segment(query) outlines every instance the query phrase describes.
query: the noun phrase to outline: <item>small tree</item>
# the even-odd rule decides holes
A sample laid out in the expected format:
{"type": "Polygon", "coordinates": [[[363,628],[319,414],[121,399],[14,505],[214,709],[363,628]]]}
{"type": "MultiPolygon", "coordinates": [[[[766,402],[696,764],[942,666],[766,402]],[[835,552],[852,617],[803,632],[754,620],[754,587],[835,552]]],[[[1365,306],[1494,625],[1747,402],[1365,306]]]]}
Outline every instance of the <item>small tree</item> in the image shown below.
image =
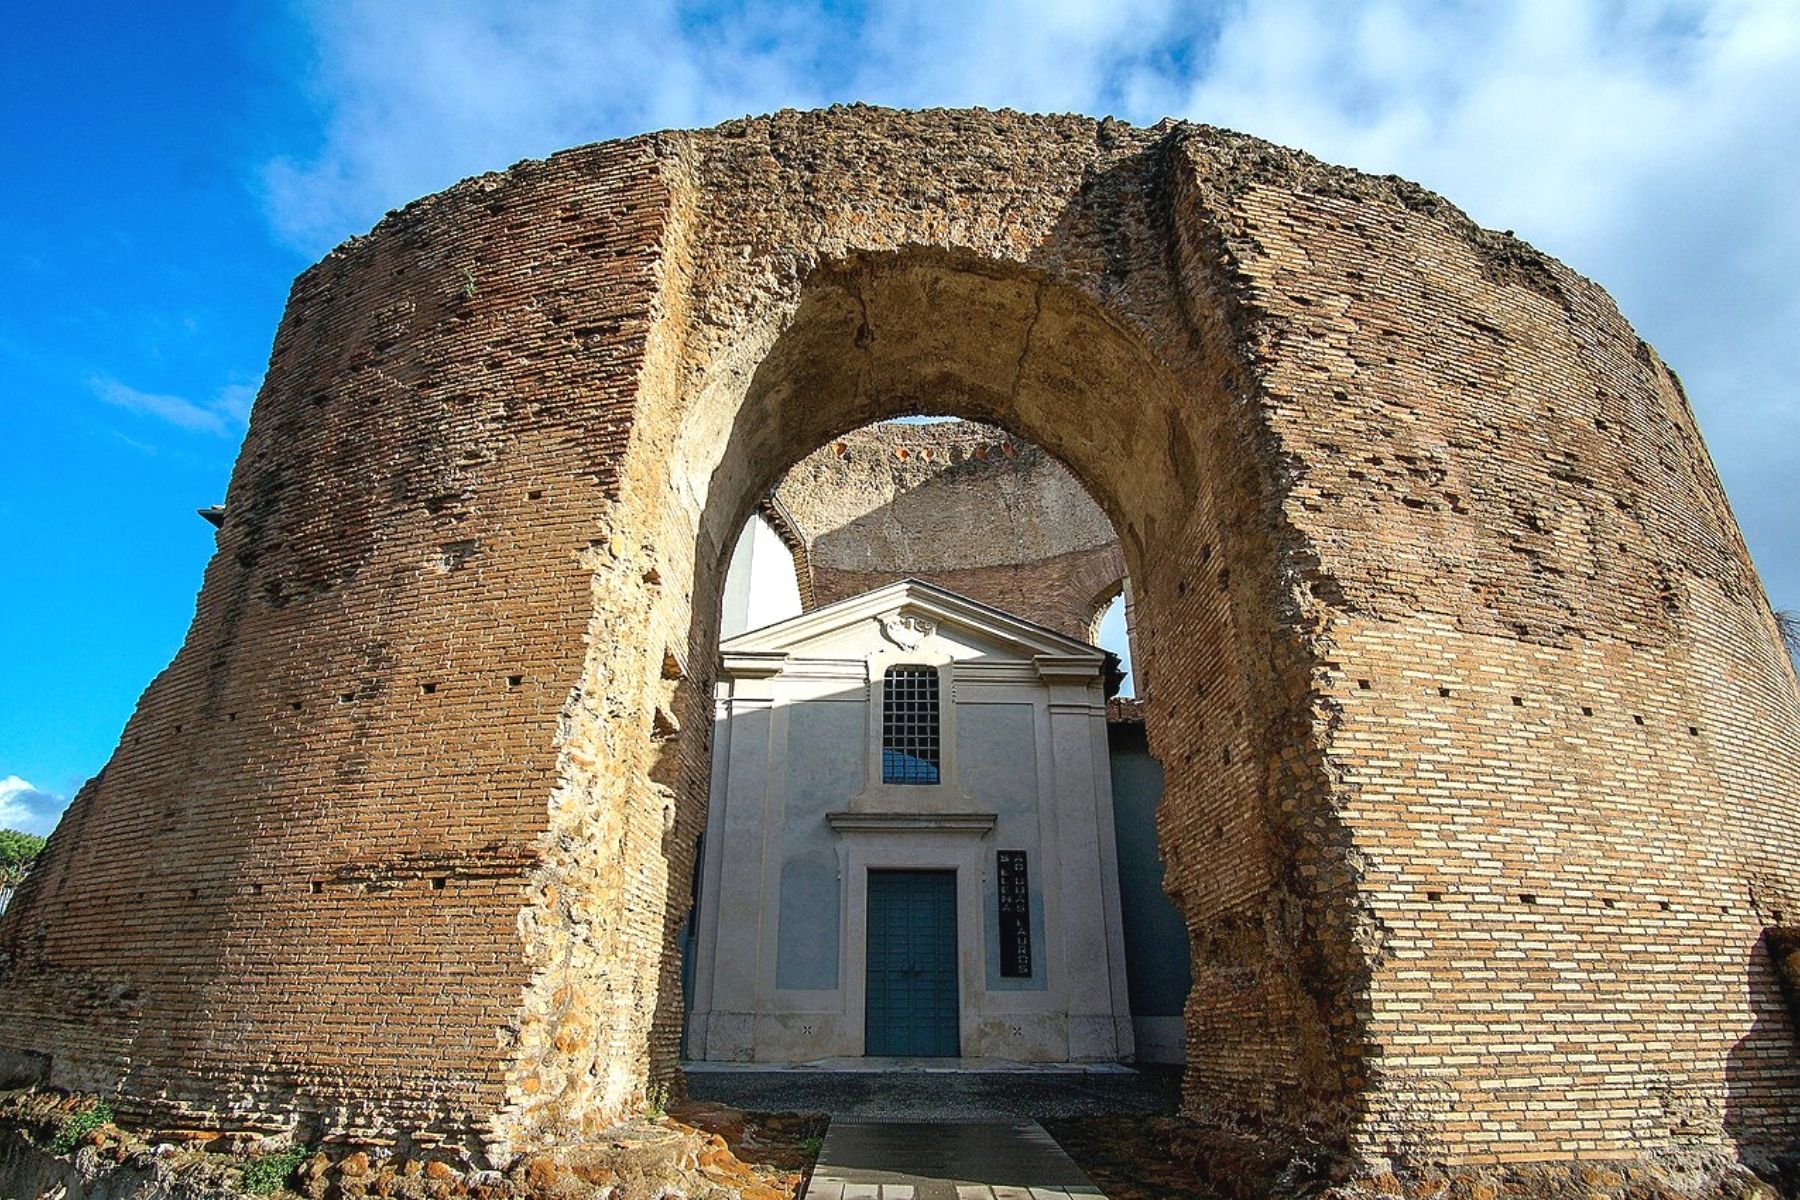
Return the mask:
{"type": "Polygon", "coordinates": [[[45,845],[46,839],[14,829],[0,829],[0,886],[13,887],[22,880],[45,845]]]}
{"type": "Polygon", "coordinates": [[[1777,625],[1787,650],[1791,657],[1800,663],[1800,613],[1793,610],[1777,610],[1774,614],[1777,625]]]}

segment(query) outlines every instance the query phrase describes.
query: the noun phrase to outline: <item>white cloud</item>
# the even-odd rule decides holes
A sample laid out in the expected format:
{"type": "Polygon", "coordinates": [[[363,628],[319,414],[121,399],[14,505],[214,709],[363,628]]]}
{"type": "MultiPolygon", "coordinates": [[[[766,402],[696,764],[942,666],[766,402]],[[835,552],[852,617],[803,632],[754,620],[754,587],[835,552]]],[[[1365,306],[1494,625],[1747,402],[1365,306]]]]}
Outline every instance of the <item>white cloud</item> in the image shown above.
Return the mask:
{"type": "Polygon", "coordinates": [[[0,828],[11,828],[38,835],[48,835],[55,825],[67,802],[66,798],[41,791],[18,775],[10,775],[0,780],[0,828]]]}
{"type": "Polygon", "coordinates": [[[253,402],[260,387],[260,382],[255,384],[230,384],[218,390],[212,408],[229,422],[240,425],[247,421],[253,402]]]}
{"type": "Polygon", "coordinates": [[[1087,0],[999,0],[951,8],[939,3],[906,2],[872,6],[870,20],[847,59],[857,65],[847,87],[853,97],[900,106],[977,105],[1044,112],[1077,111],[1101,116],[1115,109],[1125,66],[1151,56],[1182,28],[1177,7],[1166,0],[1121,0],[1098,4],[1087,0]]]}
{"type": "Polygon", "coordinates": [[[323,134],[315,154],[278,156],[264,166],[261,180],[276,233],[302,249],[315,253],[368,226],[384,212],[463,177],[585,142],[672,126],[708,123],[783,103],[801,72],[806,22],[775,16],[766,26],[683,29],[675,5],[662,0],[635,5],[628,15],[572,0],[528,5],[436,2],[400,5],[301,4],[298,13],[317,50],[311,88],[322,104],[323,134]]]}
{"type": "Polygon", "coordinates": [[[1790,480],[1800,474],[1800,410],[1790,349],[1800,310],[1800,6],[1787,0],[1562,0],[1444,4],[1439,0],[1291,0],[1205,5],[1179,0],[1006,0],[958,5],[899,0],[857,13],[817,4],[766,5],[720,14],[660,0],[620,12],[582,0],[346,6],[307,0],[294,10],[315,58],[307,85],[320,113],[317,143],[262,165],[267,212],[278,235],[311,254],[370,226],[385,211],[471,174],[586,141],[850,99],[907,106],[972,104],[1117,115],[1144,124],[1169,114],[1237,128],[1371,171],[1401,173],[1441,192],[1483,224],[1511,230],[1601,282],[1683,377],[1776,603],[1800,608],[1800,524],[1788,520],[1790,480]]]}
{"type": "Polygon", "coordinates": [[[88,381],[93,394],[106,403],[131,411],[151,416],[185,429],[223,435],[241,427],[246,419],[257,389],[257,385],[228,385],[220,390],[211,402],[196,403],[179,396],[143,392],[110,377],[95,376],[88,381]]]}

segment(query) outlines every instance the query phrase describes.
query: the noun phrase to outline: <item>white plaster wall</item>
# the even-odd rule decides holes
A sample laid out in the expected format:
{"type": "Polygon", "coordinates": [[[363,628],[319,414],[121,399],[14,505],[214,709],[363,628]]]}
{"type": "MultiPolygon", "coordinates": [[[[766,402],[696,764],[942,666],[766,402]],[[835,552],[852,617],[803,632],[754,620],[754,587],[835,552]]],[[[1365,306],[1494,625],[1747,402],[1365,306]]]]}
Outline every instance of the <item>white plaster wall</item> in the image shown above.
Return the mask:
{"type": "Polygon", "coordinates": [[[727,570],[721,618],[721,639],[726,639],[748,631],[763,628],[801,612],[801,601],[792,553],[771,526],[761,517],[753,514],[740,533],[727,570]]]}

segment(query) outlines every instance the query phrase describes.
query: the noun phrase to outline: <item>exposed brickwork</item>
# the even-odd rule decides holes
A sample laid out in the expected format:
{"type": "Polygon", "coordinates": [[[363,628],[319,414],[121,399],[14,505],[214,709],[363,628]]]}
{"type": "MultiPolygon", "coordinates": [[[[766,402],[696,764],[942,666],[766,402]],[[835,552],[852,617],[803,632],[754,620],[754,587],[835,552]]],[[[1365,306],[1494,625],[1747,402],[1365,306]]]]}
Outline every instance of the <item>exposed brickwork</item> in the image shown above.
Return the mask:
{"type": "Polygon", "coordinates": [[[908,577],[924,579],[1079,638],[1092,640],[1099,611],[1121,590],[1125,571],[1122,551],[1108,519],[1067,469],[1036,446],[989,425],[961,421],[927,424],[882,424],[858,430],[833,440],[794,465],[775,492],[800,529],[805,542],[803,592],[820,606],[908,577]]]}
{"type": "Polygon", "coordinates": [[[496,1154],[598,1128],[673,1073],[680,1012],[674,955],[705,793],[707,707],[723,570],[734,532],[791,463],[874,419],[943,409],[1001,425],[1069,465],[1113,523],[1132,579],[1146,725],[1167,780],[1161,820],[1169,883],[1194,938],[1185,1106],[1196,1119],[1290,1143],[1320,1140],[1366,1160],[1477,1162],[1780,1147],[1800,1140],[1800,1064],[1764,932],[1800,913],[1800,705],[1793,672],[1677,383],[1595,286],[1423,192],[1217,130],[982,113],[833,109],[586,148],[471,182],[404,210],[301,277],[282,325],[186,647],[147,693],[104,774],[81,794],[1,928],[0,1061],[108,1092],[140,1120],[307,1126],[362,1136],[469,1139],[496,1154]]]}
{"type": "Polygon", "coordinates": [[[579,643],[593,613],[590,558],[606,556],[607,520],[647,331],[666,199],[651,143],[640,140],[471,181],[393,217],[376,235],[348,244],[297,280],[227,500],[227,514],[186,647],[144,695],[104,773],[77,796],[25,898],[5,915],[4,1044],[53,1051],[55,1083],[122,1093],[120,1112],[169,1124],[291,1121],[348,1134],[463,1139],[501,1105],[507,1058],[497,1047],[519,1037],[524,969],[517,923],[555,780],[558,718],[580,676],[579,643]]]}
{"type": "Polygon", "coordinates": [[[1144,720],[1144,703],[1135,697],[1115,696],[1107,701],[1107,721],[1111,724],[1141,724],[1144,720]]]}

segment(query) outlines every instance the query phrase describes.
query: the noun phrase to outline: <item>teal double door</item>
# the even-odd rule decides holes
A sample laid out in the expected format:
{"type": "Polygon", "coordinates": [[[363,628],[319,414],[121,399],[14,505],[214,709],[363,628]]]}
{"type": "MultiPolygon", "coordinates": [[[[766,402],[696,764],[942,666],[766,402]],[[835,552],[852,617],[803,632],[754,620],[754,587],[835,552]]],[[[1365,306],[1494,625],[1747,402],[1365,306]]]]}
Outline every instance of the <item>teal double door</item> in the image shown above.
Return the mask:
{"type": "Polygon", "coordinates": [[[956,877],[953,871],[870,870],[868,877],[865,1054],[872,1056],[913,1056],[954,1057],[960,1054],[956,924],[956,877]]]}

